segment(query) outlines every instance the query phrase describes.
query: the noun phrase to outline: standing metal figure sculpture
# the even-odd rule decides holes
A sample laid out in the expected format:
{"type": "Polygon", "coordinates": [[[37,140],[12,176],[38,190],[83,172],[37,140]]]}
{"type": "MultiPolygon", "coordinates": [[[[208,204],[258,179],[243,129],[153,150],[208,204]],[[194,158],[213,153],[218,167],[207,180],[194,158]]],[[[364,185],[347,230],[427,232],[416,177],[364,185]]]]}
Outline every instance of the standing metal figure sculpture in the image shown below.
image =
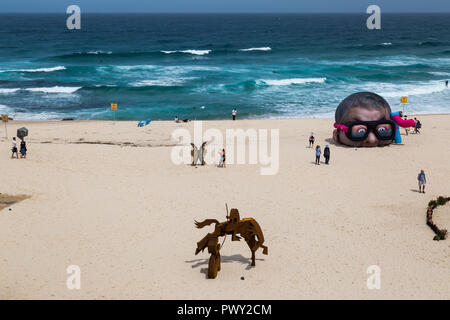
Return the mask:
{"type": "Polygon", "coordinates": [[[191,152],[192,160],[191,165],[194,166],[200,161],[201,166],[206,164],[204,160],[205,147],[207,143],[208,142],[203,142],[201,146],[202,147],[197,148],[192,142],[191,145],[192,147],[191,152]]]}
{"type": "Polygon", "coordinates": [[[202,228],[213,223],[216,225],[213,233],[209,233],[201,240],[197,243],[197,247],[195,253],[196,255],[207,247],[210,254],[208,273],[208,278],[216,278],[217,272],[221,270],[220,261],[220,252],[221,247],[218,241],[219,237],[228,235],[232,235],[232,241],[239,241],[243,237],[252,252],[252,261],[251,265],[255,267],[255,253],[258,248],[262,248],[265,255],[269,254],[267,246],[263,245],[264,241],[263,233],[259,225],[255,219],[251,218],[240,219],[239,210],[233,208],[226,217],[228,221],[220,223],[217,219],[207,219],[201,222],[194,221],[197,228],[202,228]]]}

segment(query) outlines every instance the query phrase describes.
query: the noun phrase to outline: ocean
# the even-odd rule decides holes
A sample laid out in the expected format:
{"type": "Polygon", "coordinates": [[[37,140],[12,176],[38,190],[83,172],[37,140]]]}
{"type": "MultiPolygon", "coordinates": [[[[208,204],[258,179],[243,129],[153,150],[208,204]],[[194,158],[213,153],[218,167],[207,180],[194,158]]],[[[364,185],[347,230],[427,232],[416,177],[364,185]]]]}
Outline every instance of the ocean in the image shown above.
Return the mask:
{"type": "Polygon", "coordinates": [[[450,89],[445,87],[445,80],[450,79],[450,14],[381,14],[381,30],[368,30],[366,24],[367,14],[187,14],[82,14],[81,30],[68,30],[66,26],[67,15],[47,14],[0,14],[0,113],[23,120],[94,119],[112,119],[111,103],[118,103],[117,119],[122,120],[170,120],[177,116],[181,119],[229,119],[232,108],[237,108],[239,118],[256,119],[261,118],[332,117],[339,102],[349,94],[359,91],[373,91],[387,99],[393,109],[413,113],[450,113],[450,89]],[[402,96],[408,96],[408,104],[399,103],[402,96]]]}

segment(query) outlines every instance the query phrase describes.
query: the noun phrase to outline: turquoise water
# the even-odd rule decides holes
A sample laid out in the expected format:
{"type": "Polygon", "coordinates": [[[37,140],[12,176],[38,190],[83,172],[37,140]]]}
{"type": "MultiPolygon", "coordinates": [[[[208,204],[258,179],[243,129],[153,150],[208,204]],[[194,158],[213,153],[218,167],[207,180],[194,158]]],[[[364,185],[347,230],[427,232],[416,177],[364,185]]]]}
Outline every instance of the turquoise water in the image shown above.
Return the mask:
{"type": "Polygon", "coordinates": [[[339,102],[349,94],[363,90],[373,91],[385,97],[394,109],[401,109],[400,96],[408,96],[408,103],[404,106],[407,113],[450,113],[450,91],[443,83],[450,78],[450,15],[382,14],[382,30],[368,30],[366,26],[367,15],[96,15],[92,14],[82,15],[82,30],[67,30],[64,15],[0,15],[0,113],[6,113],[17,119],[58,119],[69,117],[80,119],[112,119],[109,103],[119,103],[118,119],[137,120],[147,118],[166,120],[175,118],[221,119],[230,117],[231,110],[235,107],[242,118],[332,117],[339,102]]]}

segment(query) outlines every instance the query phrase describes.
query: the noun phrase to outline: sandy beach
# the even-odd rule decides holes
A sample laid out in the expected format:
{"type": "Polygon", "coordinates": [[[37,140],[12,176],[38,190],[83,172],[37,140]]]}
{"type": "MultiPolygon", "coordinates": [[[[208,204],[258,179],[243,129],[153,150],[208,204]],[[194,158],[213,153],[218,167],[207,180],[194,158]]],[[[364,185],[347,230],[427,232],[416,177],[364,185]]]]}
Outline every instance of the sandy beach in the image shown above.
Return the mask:
{"type": "MultiPolygon", "coordinates": [[[[450,115],[419,115],[423,127],[420,134],[402,135],[403,144],[379,148],[353,148],[336,145],[331,139],[333,119],[203,121],[203,129],[279,129],[279,169],[276,175],[261,175],[259,164],[228,164],[224,170],[211,163],[205,166],[175,165],[171,160],[172,149],[177,143],[170,136],[177,127],[193,131],[193,123],[154,122],[143,128],[136,128],[137,122],[103,121],[8,122],[8,139],[4,138],[4,125],[0,126],[0,162],[1,172],[0,193],[25,198],[7,207],[0,207],[0,299],[450,299],[450,240],[433,241],[433,232],[425,223],[427,203],[438,196],[450,196],[450,176],[449,159],[450,115]],[[213,226],[196,229],[193,220],[214,219],[225,221],[225,203],[231,208],[238,208],[242,218],[254,217],[262,228],[270,254],[256,253],[256,267],[250,267],[250,251],[244,241],[234,242],[228,236],[221,250],[222,268],[216,279],[205,279],[209,256],[207,251],[194,256],[197,241],[213,230],[213,226]],[[19,127],[29,128],[28,159],[11,159],[11,138],[19,127]],[[308,135],[314,131],[318,145],[330,144],[331,165],[314,165],[314,150],[308,147],[308,135]],[[81,270],[81,290],[69,290],[66,285],[68,265],[78,265],[81,270]],[[381,271],[381,289],[372,291],[367,288],[367,267],[378,265],[381,271]],[[422,168],[427,176],[426,194],[418,194],[417,175],[422,168]]],[[[449,208],[439,209],[437,221],[445,228],[450,230],[449,208]]]]}

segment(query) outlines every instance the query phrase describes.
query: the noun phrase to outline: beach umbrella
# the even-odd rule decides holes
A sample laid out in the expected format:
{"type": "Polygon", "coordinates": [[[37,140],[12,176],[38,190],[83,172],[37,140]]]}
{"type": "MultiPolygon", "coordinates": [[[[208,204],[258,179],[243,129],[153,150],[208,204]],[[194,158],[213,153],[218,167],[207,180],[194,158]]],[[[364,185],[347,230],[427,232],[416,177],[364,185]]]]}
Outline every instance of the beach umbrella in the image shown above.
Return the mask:
{"type": "Polygon", "coordinates": [[[24,137],[28,136],[28,129],[24,127],[17,129],[17,137],[21,139],[22,141],[24,138],[24,137]]]}

